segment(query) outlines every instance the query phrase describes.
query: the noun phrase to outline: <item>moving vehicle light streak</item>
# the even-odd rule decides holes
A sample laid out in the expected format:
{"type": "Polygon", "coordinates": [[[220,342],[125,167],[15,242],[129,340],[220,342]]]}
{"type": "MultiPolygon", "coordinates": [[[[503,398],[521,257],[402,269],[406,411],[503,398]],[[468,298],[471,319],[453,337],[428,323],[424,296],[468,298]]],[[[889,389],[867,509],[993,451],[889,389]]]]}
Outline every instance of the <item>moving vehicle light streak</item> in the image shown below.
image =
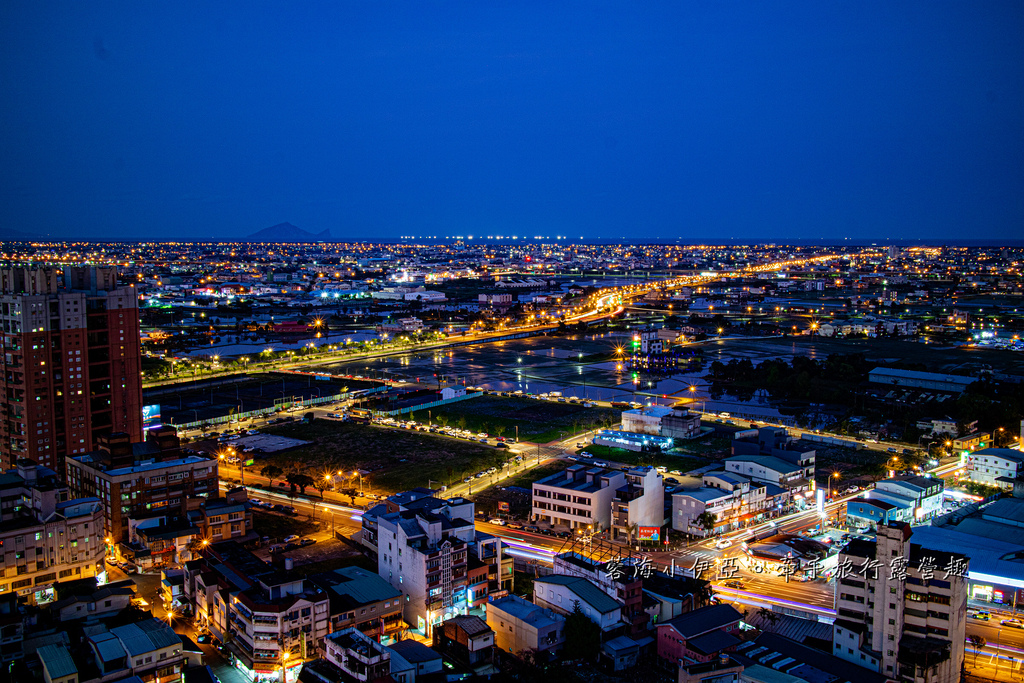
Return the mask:
{"type": "Polygon", "coordinates": [[[517,548],[509,548],[504,551],[510,555],[530,559],[539,562],[550,563],[552,558],[529,550],[525,550],[517,548]]]}
{"type": "Polygon", "coordinates": [[[769,596],[753,592],[734,589],[717,585],[714,588],[717,593],[735,595],[735,601],[744,604],[749,604],[753,606],[764,606],[768,604],[775,604],[815,613],[828,618],[835,618],[837,612],[833,609],[821,607],[777,597],[769,596]],[[745,602],[744,600],[762,600],[762,603],[745,602]]]}

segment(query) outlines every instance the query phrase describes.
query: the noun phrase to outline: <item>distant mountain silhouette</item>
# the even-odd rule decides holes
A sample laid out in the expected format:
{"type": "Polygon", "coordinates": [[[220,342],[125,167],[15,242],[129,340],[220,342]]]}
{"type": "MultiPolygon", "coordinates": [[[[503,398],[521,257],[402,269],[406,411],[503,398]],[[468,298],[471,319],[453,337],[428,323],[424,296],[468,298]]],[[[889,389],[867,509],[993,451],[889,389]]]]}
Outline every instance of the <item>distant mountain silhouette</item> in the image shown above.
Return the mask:
{"type": "Polygon", "coordinates": [[[4,228],[0,228],[0,241],[38,241],[42,242],[53,241],[59,241],[42,234],[34,233],[29,233],[17,230],[4,228]]]}
{"type": "Polygon", "coordinates": [[[289,223],[285,222],[261,230],[246,237],[245,241],[262,242],[307,242],[328,241],[332,240],[329,228],[319,233],[312,233],[301,229],[289,223]]]}

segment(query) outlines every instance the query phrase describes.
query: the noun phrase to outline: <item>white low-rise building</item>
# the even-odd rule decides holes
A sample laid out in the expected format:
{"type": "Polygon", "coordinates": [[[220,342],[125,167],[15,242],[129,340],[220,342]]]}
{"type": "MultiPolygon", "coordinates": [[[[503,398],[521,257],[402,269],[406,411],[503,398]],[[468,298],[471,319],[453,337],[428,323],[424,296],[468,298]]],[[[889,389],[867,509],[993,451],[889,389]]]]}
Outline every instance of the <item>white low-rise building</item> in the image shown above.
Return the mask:
{"type": "Polygon", "coordinates": [[[617,489],[611,502],[611,513],[610,518],[612,538],[625,536],[635,540],[642,527],[656,527],[660,529],[664,524],[665,512],[664,501],[665,489],[662,475],[652,467],[638,467],[625,472],[625,484],[617,489]]]}
{"type": "Polygon", "coordinates": [[[626,483],[624,472],[577,464],[569,467],[565,471],[548,476],[534,483],[532,497],[532,518],[556,525],[565,525],[571,528],[592,528],[595,532],[609,527],[611,519],[611,504],[617,490],[626,483]]]}
{"type": "Polygon", "coordinates": [[[1019,451],[1006,448],[987,448],[971,453],[968,460],[968,477],[973,481],[992,486],[997,486],[1003,488],[1012,488],[1013,480],[1017,479],[1022,473],[1022,463],[1024,463],[1024,455],[1019,451]]]}
{"type": "Polygon", "coordinates": [[[623,411],[621,415],[622,431],[655,435],[660,435],[662,418],[673,413],[673,408],[655,405],[637,409],[623,411]]]}
{"type": "Polygon", "coordinates": [[[913,522],[931,518],[941,510],[945,482],[941,478],[910,475],[903,475],[877,482],[874,489],[865,495],[870,499],[879,499],[909,508],[903,521],[913,522]]]}
{"type": "Polygon", "coordinates": [[[565,616],[573,612],[577,602],[585,615],[605,632],[613,630],[621,625],[622,619],[621,609],[622,605],[593,583],[584,578],[567,575],[555,574],[536,578],[534,584],[534,603],[540,607],[547,608],[565,616]]]}

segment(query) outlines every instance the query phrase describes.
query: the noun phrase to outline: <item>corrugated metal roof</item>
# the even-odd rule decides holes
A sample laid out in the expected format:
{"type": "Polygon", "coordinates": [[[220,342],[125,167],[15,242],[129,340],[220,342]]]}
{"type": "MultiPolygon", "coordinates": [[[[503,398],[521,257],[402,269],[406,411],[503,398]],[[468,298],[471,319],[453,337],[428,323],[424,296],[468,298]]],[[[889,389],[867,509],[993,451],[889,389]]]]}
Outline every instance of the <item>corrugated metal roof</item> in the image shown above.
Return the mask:
{"type": "Polygon", "coordinates": [[[348,579],[331,587],[336,592],[350,597],[359,604],[364,604],[401,597],[401,592],[393,587],[377,573],[370,572],[358,567],[346,567],[335,571],[335,573],[348,579]]]}
{"type": "Polygon", "coordinates": [[[55,644],[51,644],[38,648],[37,653],[50,679],[57,679],[72,675],[78,672],[77,668],[70,654],[63,645],[55,644]]]}
{"type": "Polygon", "coordinates": [[[105,662],[109,662],[119,658],[124,658],[126,654],[125,650],[120,641],[114,634],[107,632],[94,635],[90,637],[101,660],[105,662]]]}
{"type": "Polygon", "coordinates": [[[110,632],[120,640],[126,652],[132,657],[149,652],[180,644],[180,640],[169,625],[155,618],[154,618],[111,629],[110,632]]]}

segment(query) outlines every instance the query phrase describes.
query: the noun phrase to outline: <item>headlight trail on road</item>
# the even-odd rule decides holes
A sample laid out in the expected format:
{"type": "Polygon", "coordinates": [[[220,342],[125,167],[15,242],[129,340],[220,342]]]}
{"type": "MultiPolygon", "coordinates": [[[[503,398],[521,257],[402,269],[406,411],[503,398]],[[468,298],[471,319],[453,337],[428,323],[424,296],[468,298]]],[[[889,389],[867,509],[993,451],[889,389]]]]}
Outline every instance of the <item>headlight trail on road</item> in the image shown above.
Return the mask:
{"type": "MultiPolygon", "coordinates": [[[[722,593],[734,594],[739,598],[744,598],[762,601],[769,604],[778,604],[791,607],[802,610],[812,611],[827,617],[834,618],[837,614],[835,610],[790,600],[773,596],[769,596],[749,591],[740,590],[719,586],[714,586],[715,590],[722,593]]],[[[737,602],[742,602],[742,599],[738,599],[737,602]]]]}
{"type": "Polygon", "coordinates": [[[518,550],[521,552],[531,552],[545,557],[546,561],[551,561],[558,553],[552,550],[535,546],[525,543],[513,541],[509,541],[507,538],[503,538],[504,543],[512,549],[518,550]]]}
{"type": "Polygon", "coordinates": [[[534,560],[540,562],[548,563],[553,561],[553,556],[546,556],[531,550],[525,550],[517,548],[509,548],[504,551],[510,555],[534,560]]]}

